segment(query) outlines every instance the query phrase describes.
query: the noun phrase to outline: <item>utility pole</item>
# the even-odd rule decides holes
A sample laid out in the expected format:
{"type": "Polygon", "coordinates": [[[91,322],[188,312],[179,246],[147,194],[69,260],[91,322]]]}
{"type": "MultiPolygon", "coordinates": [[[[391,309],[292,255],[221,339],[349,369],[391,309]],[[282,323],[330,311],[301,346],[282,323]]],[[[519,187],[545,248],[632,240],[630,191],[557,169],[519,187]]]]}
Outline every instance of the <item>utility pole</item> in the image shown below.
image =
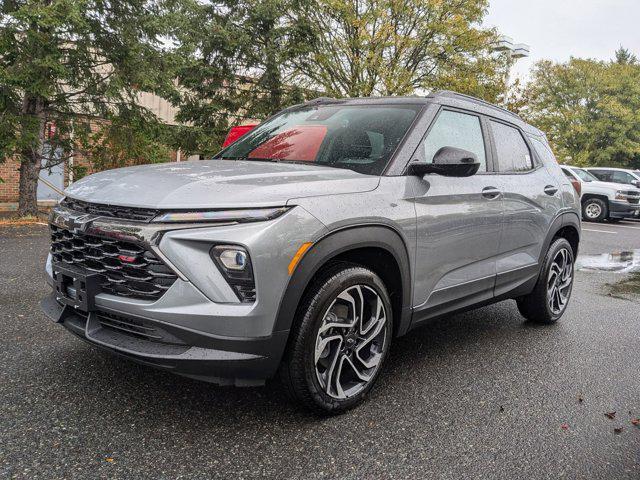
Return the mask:
{"type": "Polygon", "coordinates": [[[522,43],[516,44],[512,38],[507,36],[500,36],[493,46],[493,51],[497,52],[506,53],[508,62],[506,74],[504,97],[503,102],[506,106],[510,82],[510,70],[518,59],[528,57],[530,56],[530,46],[522,43]]]}

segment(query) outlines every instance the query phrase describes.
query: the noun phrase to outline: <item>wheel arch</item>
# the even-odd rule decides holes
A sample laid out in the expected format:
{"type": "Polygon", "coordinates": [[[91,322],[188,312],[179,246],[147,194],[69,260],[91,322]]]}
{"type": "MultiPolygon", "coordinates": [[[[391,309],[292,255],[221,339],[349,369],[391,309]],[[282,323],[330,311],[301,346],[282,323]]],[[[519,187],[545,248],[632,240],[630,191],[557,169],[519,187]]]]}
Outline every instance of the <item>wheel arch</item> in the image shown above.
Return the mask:
{"type": "Polygon", "coordinates": [[[543,249],[542,247],[539,259],[539,264],[541,265],[553,240],[558,237],[566,238],[572,246],[574,258],[577,256],[580,239],[581,226],[580,219],[577,213],[573,212],[565,212],[557,217],[552,223],[545,239],[543,249]]]}
{"type": "Polygon", "coordinates": [[[582,195],[581,200],[581,204],[584,204],[587,200],[595,198],[605,201],[608,207],[609,205],[609,200],[608,196],[604,194],[592,193],[586,193],[582,195]]]}
{"type": "Polygon", "coordinates": [[[400,233],[393,228],[386,225],[368,225],[364,226],[350,226],[331,232],[316,242],[304,255],[290,278],[279,306],[275,326],[275,331],[290,330],[292,326],[299,305],[310,285],[323,268],[340,261],[355,263],[370,268],[380,276],[387,287],[392,301],[394,317],[394,335],[402,335],[408,330],[411,319],[411,303],[412,287],[410,261],[407,246],[400,233]]]}

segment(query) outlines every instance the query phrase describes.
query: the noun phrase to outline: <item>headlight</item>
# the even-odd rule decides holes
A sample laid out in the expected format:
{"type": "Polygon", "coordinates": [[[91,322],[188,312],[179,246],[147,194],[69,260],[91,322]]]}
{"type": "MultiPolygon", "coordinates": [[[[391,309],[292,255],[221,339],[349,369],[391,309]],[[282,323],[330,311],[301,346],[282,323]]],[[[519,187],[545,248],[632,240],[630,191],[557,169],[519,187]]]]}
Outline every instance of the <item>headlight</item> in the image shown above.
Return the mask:
{"type": "Polygon", "coordinates": [[[628,196],[625,191],[616,191],[615,199],[620,200],[627,200],[628,196]]]}
{"type": "Polygon", "coordinates": [[[161,213],[153,219],[153,222],[164,223],[194,223],[198,222],[221,223],[241,223],[271,220],[280,216],[287,211],[290,207],[275,207],[273,208],[239,209],[225,210],[189,211],[181,211],[161,213]]]}
{"type": "Polygon", "coordinates": [[[256,292],[251,261],[248,253],[245,248],[237,245],[216,245],[211,250],[210,254],[216,265],[223,275],[225,279],[233,289],[242,303],[251,303],[255,302],[256,296],[256,292]]]}

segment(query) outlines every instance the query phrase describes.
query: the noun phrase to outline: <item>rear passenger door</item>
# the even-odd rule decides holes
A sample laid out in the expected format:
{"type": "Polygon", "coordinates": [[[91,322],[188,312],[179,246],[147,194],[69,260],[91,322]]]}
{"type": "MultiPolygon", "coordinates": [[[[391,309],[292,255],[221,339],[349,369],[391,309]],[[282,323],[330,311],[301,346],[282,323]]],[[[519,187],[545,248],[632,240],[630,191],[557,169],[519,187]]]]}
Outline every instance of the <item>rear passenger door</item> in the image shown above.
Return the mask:
{"type": "Polygon", "coordinates": [[[490,118],[488,123],[492,141],[494,164],[500,187],[503,191],[504,216],[499,244],[499,253],[496,263],[496,281],[495,292],[496,296],[513,290],[538,276],[540,259],[545,240],[552,223],[563,208],[559,180],[550,174],[547,169],[534,155],[533,146],[528,143],[523,132],[514,125],[490,118]]]}

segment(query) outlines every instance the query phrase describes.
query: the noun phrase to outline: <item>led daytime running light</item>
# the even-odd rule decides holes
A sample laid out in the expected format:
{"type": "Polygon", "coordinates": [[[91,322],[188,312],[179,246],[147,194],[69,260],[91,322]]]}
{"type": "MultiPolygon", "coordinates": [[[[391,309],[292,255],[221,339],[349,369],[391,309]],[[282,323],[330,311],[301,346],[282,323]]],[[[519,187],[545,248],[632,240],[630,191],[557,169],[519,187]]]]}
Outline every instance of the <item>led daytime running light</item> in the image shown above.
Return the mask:
{"type": "Polygon", "coordinates": [[[202,222],[221,223],[225,222],[240,223],[271,220],[278,217],[287,211],[289,207],[276,207],[274,208],[240,209],[228,210],[219,210],[199,211],[169,212],[163,213],[155,217],[153,222],[164,223],[193,223],[202,222]]]}

